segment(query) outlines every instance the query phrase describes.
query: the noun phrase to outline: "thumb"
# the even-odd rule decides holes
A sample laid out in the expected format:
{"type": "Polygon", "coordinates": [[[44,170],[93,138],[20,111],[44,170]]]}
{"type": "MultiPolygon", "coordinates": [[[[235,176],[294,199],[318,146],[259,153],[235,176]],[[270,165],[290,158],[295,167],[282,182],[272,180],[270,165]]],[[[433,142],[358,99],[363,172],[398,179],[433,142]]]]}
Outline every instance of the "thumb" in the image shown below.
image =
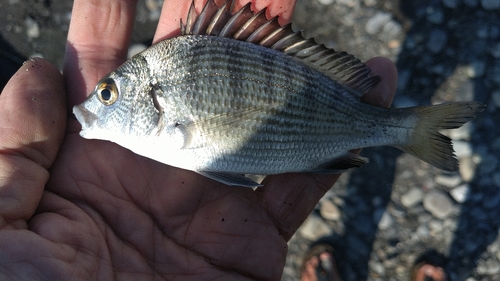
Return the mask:
{"type": "Polygon", "coordinates": [[[65,94],[63,77],[56,67],[42,59],[31,59],[24,64],[9,81],[0,95],[0,229],[10,226],[16,228],[26,228],[26,220],[32,216],[40,200],[44,187],[49,175],[47,169],[52,165],[63,138],[66,122],[65,94]]]}

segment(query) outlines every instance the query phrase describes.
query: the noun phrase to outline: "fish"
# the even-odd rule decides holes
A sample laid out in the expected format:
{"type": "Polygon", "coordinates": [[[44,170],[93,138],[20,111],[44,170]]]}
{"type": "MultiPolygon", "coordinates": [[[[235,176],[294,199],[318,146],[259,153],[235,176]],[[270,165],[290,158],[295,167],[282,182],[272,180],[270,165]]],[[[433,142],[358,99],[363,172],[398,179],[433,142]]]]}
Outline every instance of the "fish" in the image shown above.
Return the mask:
{"type": "Polygon", "coordinates": [[[87,99],[72,110],[82,127],[80,134],[83,138],[111,141],[137,154],[171,166],[196,172],[226,185],[256,187],[261,185],[247,175],[268,175],[290,173],[340,173],[366,164],[369,160],[350,151],[354,149],[377,146],[394,146],[444,171],[456,171],[458,166],[450,138],[441,134],[440,130],[458,128],[475,117],[485,106],[477,101],[450,102],[436,105],[403,108],[383,108],[361,102],[360,98],[381,81],[380,77],[371,75],[371,69],[353,55],[326,47],[292,29],[290,24],[281,26],[276,18],[267,19],[265,9],[254,12],[248,4],[237,10],[229,0],[220,6],[208,0],[199,14],[192,3],[185,23],[181,21],[181,35],[158,42],[130,59],[101,79],[87,99]]]}

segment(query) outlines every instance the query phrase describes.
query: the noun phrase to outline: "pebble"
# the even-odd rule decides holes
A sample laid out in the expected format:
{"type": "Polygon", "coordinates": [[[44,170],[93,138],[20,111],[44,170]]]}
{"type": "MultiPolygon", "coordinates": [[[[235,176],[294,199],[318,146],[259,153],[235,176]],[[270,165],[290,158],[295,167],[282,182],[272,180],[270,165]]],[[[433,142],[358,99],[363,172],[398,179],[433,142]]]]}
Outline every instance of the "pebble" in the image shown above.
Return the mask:
{"type": "Polygon", "coordinates": [[[461,177],[464,182],[471,182],[475,175],[476,164],[473,159],[472,157],[463,157],[459,159],[459,170],[461,177]]]}
{"type": "Polygon", "coordinates": [[[422,202],[423,194],[422,190],[419,188],[412,188],[401,197],[401,202],[406,208],[410,208],[422,202]]]}
{"type": "Polygon", "coordinates": [[[434,231],[435,232],[439,232],[443,230],[443,223],[442,221],[433,219],[434,220],[429,221],[428,225],[430,230],[434,231]]]}
{"type": "Polygon", "coordinates": [[[40,29],[38,24],[33,18],[29,17],[28,16],[25,20],[26,30],[26,34],[28,37],[29,38],[35,38],[39,37],[40,33],[40,29]]]}
{"type": "Polygon", "coordinates": [[[335,1],[333,0],[318,0],[318,2],[324,5],[329,5],[333,3],[335,1]]]}
{"type": "Polygon", "coordinates": [[[471,122],[467,122],[469,123],[465,123],[462,127],[455,129],[454,129],[447,131],[447,133],[451,139],[456,140],[468,140],[470,139],[471,129],[472,127],[471,122]]]}
{"type": "Polygon", "coordinates": [[[448,40],[448,36],[446,32],[444,30],[437,28],[431,30],[428,39],[426,46],[427,46],[427,49],[436,54],[441,52],[446,44],[448,40]]]}
{"type": "Polygon", "coordinates": [[[461,183],[462,179],[461,179],[460,175],[455,175],[451,176],[445,175],[437,175],[434,180],[438,184],[445,187],[452,188],[457,186],[461,183]]]}
{"type": "Polygon", "coordinates": [[[487,10],[496,10],[500,8],[500,1],[498,0],[481,0],[481,4],[484,9],[487,10]]]}
{"type": "Polygon", "coordinates": [[[130,58],[135,55],[145,50],[147,47],[146,45],[138,43],[139,44],[133,44],[133,45],[129,47],[128,54],[128,58],[130,58]]]}
{"type": "Polygon", "coordinates": [[[469,185],[467,184],[463,184],[453,188],[450,192],[450,194],[455,201],[459,203],[461,203],[465,202],[466,199],[469,192],[469,185]]]}
{"type": "Polygon", "coordinates": [[[484,261],[482,260],[479,264],[478,262],[477,271],[480,275],[481,274],[493,275],[494,274],[500,273],[500,263],[490,260],[484,261]]]}
{"type": "Polygon", "coordinates": [[[315,215],[310,215],[306,220],[300,229],[300,233],[301,233],[303,237],[311,241],[315,241],[322,237],[331,235],[332,231],[328,225],[319,217],[315,215]]]}
{"type": "Polygon", "coordinates": [[[384,230],[388,229],[393,223],[393,220],[391,216],[388,212],[384,212],[384,213],[381,218],[379,222],[378,227],[379,229],[384,230]]]}
{"type": "Polygon", "coordinates": [[[339,221],[341,217],[341,213],[338,207],[329,200],[326,200],[321,203],[320,209],[320,213],[323,218],[329,220],[335,221],[339,221]]]}
{"type": "Polygon", "coordinates": [[[448,196],[446,196],[443,192],[436,190],[430,192],[425,195],[423,201],[424,208],[435,217],[439,219],[443,219],[447,217],[453,210],[453,206],[451,201],[448,196]]]}
{"type": "Polygon", "coordinates": [[[382,12],[377,12],[374,16],[367,21],[365,28],[367,33],[372,35],[377,33],[391,20],[392,16],[390,13],[382,12]]]}
{"type": "Polygon", "coordinates": [[[457,158],[468,157],[472,156],[472,147],[470,143],[466,141],[453,141],[453,147],[457,158]]]}

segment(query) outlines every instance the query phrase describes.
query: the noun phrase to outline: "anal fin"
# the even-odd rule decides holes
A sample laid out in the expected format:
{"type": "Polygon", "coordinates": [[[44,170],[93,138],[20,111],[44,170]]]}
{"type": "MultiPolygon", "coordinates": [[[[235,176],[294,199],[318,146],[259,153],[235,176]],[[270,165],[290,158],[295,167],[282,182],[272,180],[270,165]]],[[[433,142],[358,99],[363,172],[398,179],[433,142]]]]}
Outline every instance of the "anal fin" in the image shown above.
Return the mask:
{"type": "Polygon", "coordinates": [[[240,186],[252,188],[261,186],[263,186],[251,179],[246,177],[242,174],[231,173],[225,172],[203,171],[195,171],[198,173],[209,178],[227,185],[234,186],[240,186]]]}
{"type": "Polygon", "coordinates": [[[369,162],[367,158],[358,155],[350,152],[342,156],[322,164],[311,170],[306,172],[321,173],[330,174],[341,173],[345,172],[353,168],[357,168],[369,162]]]}

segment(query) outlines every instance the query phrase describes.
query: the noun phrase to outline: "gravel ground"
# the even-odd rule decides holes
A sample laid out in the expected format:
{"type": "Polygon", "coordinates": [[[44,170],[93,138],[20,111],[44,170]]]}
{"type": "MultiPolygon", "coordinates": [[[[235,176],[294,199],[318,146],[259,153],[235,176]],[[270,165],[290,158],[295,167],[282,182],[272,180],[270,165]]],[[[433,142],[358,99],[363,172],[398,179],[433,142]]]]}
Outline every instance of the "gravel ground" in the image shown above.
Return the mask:
{"type": "MultiPolygon", "coordinates": [[[[487,104],[487,108],[477,119],[458,130],[446,133],[455,140],[455,148],[461,164],[460,172],[445,173],[395,149],[383,147],[363,150],[362,154],[371,159],[371,163],[344,176],[325,196],[289,243],[289,253],[282,280],[296,280],[302,257],[310,244],[322,240],[334,244],[343,280],[408,280],[409,271],[416,260],[425,257],[443,262],[452,280],[500,280],[500,135],[495,123],[500,122],[500,0],[423,0],[419,1],[377,0],[299,0],[294,18],[296,26],[304,29],[306,35],[339,50],[346,50],[364,60],[377,56],[385,56],[396,62],[399,72],[399,84],[394,106],[403,107],[455,100],[477,100],[487,104]]],[[[0,86],[4,84],[26,57],[40,55],[61,67],[66,35],[71,14],[72,1],[28,0],[0,0],[0,36],[0,86]]],[[[140,0],[133,44],[149,44],[153,35],[162,0],[140,0]]]]}

